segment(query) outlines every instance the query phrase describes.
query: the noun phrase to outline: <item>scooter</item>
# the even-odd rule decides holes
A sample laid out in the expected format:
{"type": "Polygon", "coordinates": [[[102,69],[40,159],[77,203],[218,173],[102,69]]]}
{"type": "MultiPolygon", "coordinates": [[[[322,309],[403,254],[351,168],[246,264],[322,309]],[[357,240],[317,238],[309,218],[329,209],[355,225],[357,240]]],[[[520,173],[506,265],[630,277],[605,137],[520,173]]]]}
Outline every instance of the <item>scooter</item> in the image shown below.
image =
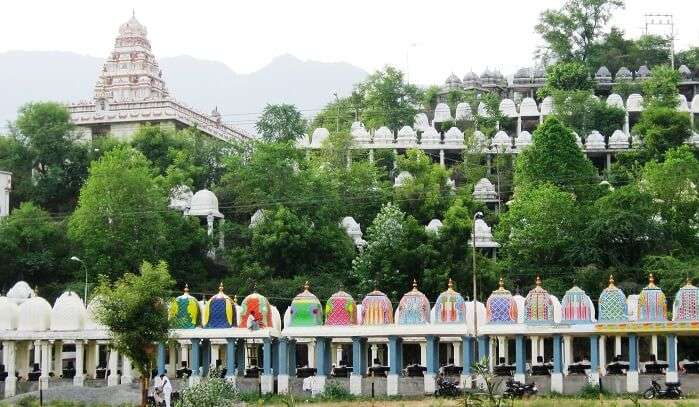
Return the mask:
{"type": "Polygon", "coordinates": [[[680,399],[685,398],[681,389],[681,385],[679,382],[673,383],[666,383],[666,387],[664,390],[654,378],[650,380],[650,386],[643,394],[644,399],[680,399]]]}
{"type": "Polygon", "coordinates": [[[460,395],[461,391],[458,387],[459,382],[450,380],[441,376],[437,378],[436,384],[438,386],[435,392],[435,396],[442,397],[456,397],[460,395]]]}
{"type": "Polygon", "coordinates": [[[538,393],[538,389],[535,383],[528,384],[519,382],[512,379],[508,379],[506,383],[506,387],[504,391],[504,396],[515,397],[519,397],[530,396],[534,395],[538,393]]]}

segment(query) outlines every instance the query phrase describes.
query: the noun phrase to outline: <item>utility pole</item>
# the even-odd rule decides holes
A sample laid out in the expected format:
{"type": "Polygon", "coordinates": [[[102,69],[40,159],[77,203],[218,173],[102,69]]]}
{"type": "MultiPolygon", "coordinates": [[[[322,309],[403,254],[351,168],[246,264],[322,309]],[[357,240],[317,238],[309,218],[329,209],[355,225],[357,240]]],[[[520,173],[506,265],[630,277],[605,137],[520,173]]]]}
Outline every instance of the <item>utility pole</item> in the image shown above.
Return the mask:
{"type": "Polygon", "coordinates": [[[670,33],[666,36],[670,41],[670,60],[672,69],[676,68],[675,67],[674,55],[675,53],[675,41],[674,18],[672,14],[644,14],[645,22],[644,35],[649,35],[649,27],[654,26],[666,26],[670,28],[670,33]]]}
{"type": "Polygon", "coordinates": [[[333,94],[336,100],[336,133],[339,133],[339,125],[340,113],[340,109],[339,98],[337,92],[334,92],[333,94]]]}

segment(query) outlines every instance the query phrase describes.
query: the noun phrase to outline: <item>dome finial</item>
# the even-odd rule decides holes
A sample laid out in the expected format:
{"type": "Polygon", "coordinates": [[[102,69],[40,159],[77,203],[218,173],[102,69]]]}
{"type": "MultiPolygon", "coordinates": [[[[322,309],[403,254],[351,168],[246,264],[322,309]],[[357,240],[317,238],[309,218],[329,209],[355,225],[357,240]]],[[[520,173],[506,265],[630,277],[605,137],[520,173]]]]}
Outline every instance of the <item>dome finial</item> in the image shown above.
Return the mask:
{"type": "Polygon", "coordinates": [[[219,287],[219,293],[221,293],[222,294],[224,290],[224,287],[222,282],[221,280],[219,287]]]}
{"type": "Polygon", "coordinates": [[[33,292],[34,290],[34,296],[38,297],[39,292],[39,288],[38,285],[35,285],[33,292]]]}
{"type": "Polygon", "coordinates": [[[501,276],[499,279],[498,285],[499,283],[499,289],[504,289],[504,278],[501,276]]]}
{"type": "Polygon", "coordinates": [[[308,292],[310,287],[309,282],[307,279],[304,284],[304,289],[307,293],[308,292]]]}
{"type": "Polygon", "coordinates": [[[238,299],[237,294],[234,294],[233,302],[237,305],[238,301],[238,299]]]}
{"type": "Polygon", "coordinates": [[[649,276],[648,280],[649,282],[648,286],[650,287],[654,287],[655,285],[655,278],[653,273],[650,273],[649,276]]]}
{"type": "Polygon", "coordinates": [[[614,274],[610,274],[608,282],[609,282],[609,288],[614,288],[615,286],[615,281],[613,275],[614,274]]]}
{"type": "Polygon", "coordinates": [[[691,286],[692,284],[692,278],[688,275],[687,274],[686,280],[686,284],[687,286],[691,286]]]}
{"type": "Polygon", "coordinates": [[[185,283],[185,285],[184,290],[183,290],[185,294],[188,294],[190,291],[188,284],[189,283],[185,283]]]}
{"type": "Polygon", "coordinates": [[[448,290],[453,291],[453,282],[452,278],[449,278],[448,283],[448,290]]]}
{"type": "Polygon", "coordinates": [[[538,276],[537,274],[536,278],[535,283],[537,287],[541,287],[542,283],[542,280],[539,274],[538,276]]]}
{"type": "Polygon", "coordinates": [[[415,291],[418,291],[417,286],[417,282],[415,278],[413,280],[413,286],[412,284],[413,289],[411,290],[415,291]]]}

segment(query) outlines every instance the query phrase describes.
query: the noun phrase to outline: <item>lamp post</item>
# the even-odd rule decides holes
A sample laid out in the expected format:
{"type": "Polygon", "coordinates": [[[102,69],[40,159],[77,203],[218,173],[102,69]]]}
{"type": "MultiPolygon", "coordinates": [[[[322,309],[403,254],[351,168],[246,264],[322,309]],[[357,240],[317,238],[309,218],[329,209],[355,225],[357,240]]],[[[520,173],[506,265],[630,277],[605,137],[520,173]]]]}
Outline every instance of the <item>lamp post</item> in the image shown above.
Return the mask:
{"type": "Polygon", "coordinates": [[[476,265],[476,220],[483,216],[483,212],[475,212],[473,219],[472,242],[472,264],[473,268],[472,272],[473,276],[473,310],[474,332],[474,337],[477,343],[478,339],[477,312],[477,288],[476,265]]]}
{"type": "Polygon", "coordinates": [[[87,268],[84,262],[79,258],[75,256],[71,256],[70,260],[81,263],[83,270],[84,268],[85,276],[84,297],[85,306],[87,307],[87,303],[88,283],[88,273],[87,268]]]}

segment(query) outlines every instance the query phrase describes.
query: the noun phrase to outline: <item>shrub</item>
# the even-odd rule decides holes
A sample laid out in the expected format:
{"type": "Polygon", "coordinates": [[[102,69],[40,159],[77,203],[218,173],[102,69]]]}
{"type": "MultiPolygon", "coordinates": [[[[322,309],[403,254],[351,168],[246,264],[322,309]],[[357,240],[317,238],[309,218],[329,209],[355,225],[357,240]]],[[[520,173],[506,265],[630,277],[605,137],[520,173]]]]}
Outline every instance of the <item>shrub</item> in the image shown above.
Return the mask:
{"type": "Polygon", "coordinates": [[[339,383],[335,382],[328,382],[322,395],[322,398],[328,400],[353,400],[354,396],[346,389],[339,383]]]}
{"type": "Polygon", "coordinates": [[[185,389],[182,393],[176,405],[178,407],[221,407],[230,405],[233,400],[236,400],[238,395],[233,384],[222,378],[209,378],[201,382],[185,389]]]}

